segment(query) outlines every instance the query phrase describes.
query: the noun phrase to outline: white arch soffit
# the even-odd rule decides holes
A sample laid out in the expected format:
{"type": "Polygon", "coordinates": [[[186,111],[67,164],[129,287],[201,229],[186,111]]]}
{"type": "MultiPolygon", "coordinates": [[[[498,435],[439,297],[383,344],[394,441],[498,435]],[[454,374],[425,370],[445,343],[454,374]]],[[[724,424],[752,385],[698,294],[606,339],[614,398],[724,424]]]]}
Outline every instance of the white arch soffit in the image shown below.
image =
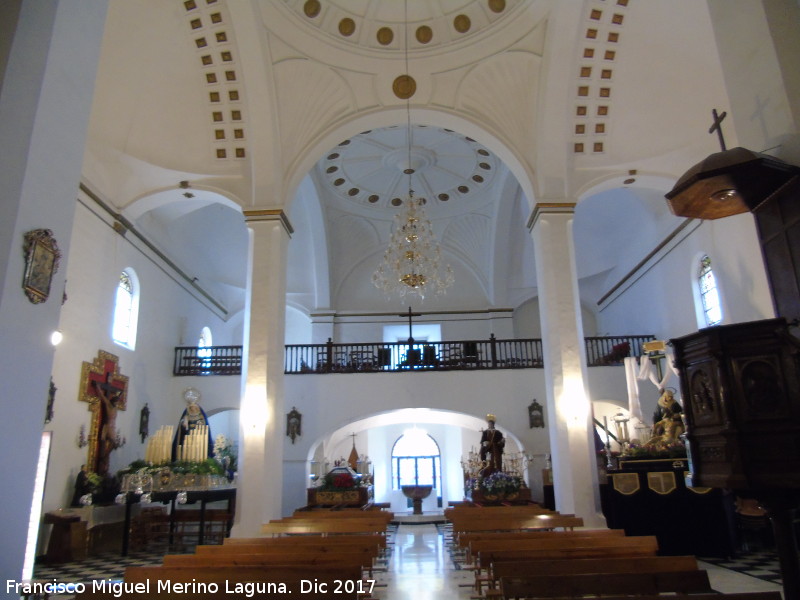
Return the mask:
{"type": "Polygon", "coordinates": [[[644,189],[650,189],[665,194],[672,189],[677,179],[665,174],[648,174],[638,173],[632,176],[626,172],[621,172],[600,176],[586,183],[577,190],[575,196],[578,204],[592,196],[603,192],[621,188],[644,189]],[[629,178],[634,178],[635,182],[631,184],[622,183],[629,178]]]}
{"type": "MultiPolygon", "coordinates": [[[[424,125],[449,129],[470,137],[486,147],[498,157],[515,177],[528,200],[534,199],[533,182],[533,167],[526,164],[517,154],[515,150],[479,124],[472,121],[463,116],[448,111],[429,108],[415,108],[412,104],[411,111],[411,125],[424,125]]],[[[287,173],[287,190],[297,190],[302,180],[320,159],[341,142],[369,129],[374,129],[396,125],[405,125],[407,121],[406,106],[387,107],[374,112],[356,115],[352,119],[340,122],[331,130],[317,138],[316,142],[311,143],[304,152],[300,153],[287,173]]],[[[289,202],[294,199],[296,191],[288,194],[289,202]]]]}
{"type": "MultiPolygon", "coordinates": [[[[333,447],[354,433],[358,433],[377,427],[405,423],[422,426],[427,424],[450,425],[467,429],[474,429],[476,433],[476,439],[480,439],[477,435],[486,426],[485,415],[480,417],[463,413],[438,409],[416,408],[402,408],[371,415],[333,428],[313,441],[310,445],[306,460],[313,460],[317,448],[328,439],[326,446],[333,447]]],[[[522,450],[525,446],[518,437],[497,423],[496,428],[502,432],[506,438],[511,440],[522,450]]]]}
{"type": "Polygon", "coordinates": [[[242,214],[242,206],[237,202],[221,192],[213,189],[198,187],[194,186],[188,189],[194,196],[190,199],[181,199],[183,192],[180,188],[169,188],[144,195],[130,203],[123,211],[126,217],[133,221],[137,220],[148,212],[167,206],[173,211],[172,218],[178,218],[199,209],[212,204],[220,204],[242,214]]]}
{"type": "MultiPolygon", "coordinates": [[[[311,238],[314,245],[312,256],[315,272],[313,278],[314,283],[315,307],[330,307],[331,300],[328,242],[323,208],[320,201],[320,195],[312,178],[307,172],[298,186],[296,193],[291,196],[292,200],[296,196],[301,196],[305,199],[307,210],[305,215],[309,222],[311,230],[311,238]]],[[[287,210],[291,208],[291,203],[287,210]]]]}

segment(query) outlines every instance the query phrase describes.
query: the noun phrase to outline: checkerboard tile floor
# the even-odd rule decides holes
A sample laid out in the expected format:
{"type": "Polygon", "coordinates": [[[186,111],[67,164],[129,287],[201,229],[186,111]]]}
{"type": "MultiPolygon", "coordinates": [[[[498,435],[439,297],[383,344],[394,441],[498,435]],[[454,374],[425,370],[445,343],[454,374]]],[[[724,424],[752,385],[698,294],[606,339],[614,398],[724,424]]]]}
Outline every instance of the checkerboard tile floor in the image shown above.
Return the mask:
{"type": "Polygon", "coordinates": [[[164,553],[132,552],[127,556],[123,557],[118,553],[108,553],[92,556],[81,561],[61,564],[43,564],[37,563],[34,568],[34,580],[51,580],[56,579],[60,582],[68,582],[73,583],[82,582],[86,583],[93,580],[110,579],[114,580],[121,579],[127,566],[137,566],[158,565],[162,563],[164,553]]]}
{"type": "Polygon", "coordinates": [[[700,557],[700,560],[708,563],[770,582],[780,584],[781,580],[780,568],[778,558],[774,551],[769,551],[764,550],[750,552],[734,558],[724,558],[726,559],[700,557]]]}

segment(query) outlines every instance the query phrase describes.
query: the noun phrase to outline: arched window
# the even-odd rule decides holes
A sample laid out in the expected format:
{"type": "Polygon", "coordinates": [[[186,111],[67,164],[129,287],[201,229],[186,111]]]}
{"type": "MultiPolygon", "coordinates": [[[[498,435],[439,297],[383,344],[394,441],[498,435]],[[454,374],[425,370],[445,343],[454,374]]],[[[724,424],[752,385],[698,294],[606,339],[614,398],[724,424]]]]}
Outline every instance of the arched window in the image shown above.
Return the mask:
{"type": "Polygon", "coordinates": [[[708,255],[704,255],[700,261],[700,268],[698,274],[698,280],[699,294],[706,326],[711,326],[719,324],[722,320],[722,312],[720,298],[715,277],[712,268],[711,260],[708,255]]]}
{"type": "Polygon", "coordinates": [[[393,489],[399,490],[403,485],[432,485],[437,491],[436,495],[441,497],[441,475],[439,447],[431,436],[424,431],[415,427],[407,431],[396,441],[392,450],[392,471],[393,489]]]}
{"type": "Polygon", "coordinates": [[[198,358],[202,359],[201,366],[204,369],[211,369],[211,358],[212,352],[211,347],[213,344],[211,330],[207,327],[203,327],[198,343],[198,349],[197,354],[198,358]]]}
{"type": "Polygon", "coordinates": [[[137,329],[139,294],[138,278],[132,268],[121,271],[116,294],[112,335],[114,342],[130,349],[134,349],[137,329]]]}

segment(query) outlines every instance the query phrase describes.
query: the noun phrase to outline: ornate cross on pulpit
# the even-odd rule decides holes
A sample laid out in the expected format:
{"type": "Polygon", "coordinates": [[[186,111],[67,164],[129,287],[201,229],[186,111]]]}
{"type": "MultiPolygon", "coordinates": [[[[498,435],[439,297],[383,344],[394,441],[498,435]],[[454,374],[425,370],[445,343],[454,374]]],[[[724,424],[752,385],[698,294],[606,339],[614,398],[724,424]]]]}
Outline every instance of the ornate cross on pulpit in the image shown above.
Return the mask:
{"type": "Polygon", "coordinates": [[[115,420],[117,411],[126,409],[128,377],[119,373],[118,357],[101,349],[92,363],[83,362],[81,372],[79,400],[87,402],[92,413],[89,437],[87,464],[88,470],[104,475],[108,470],[109,453],[124,443],[116,439],[116,425],[115,420]]]}
{"type": "Polygon", "coordinates": [[[710,134],[716,131],[719,139],[721,150],[725,151],[727,149],[721,127],[721,123],[728,114],[724,111],[720,114],[718,114],[716,109],[712,109],[712,114],[714,121],[708,132],[710,134]]]}

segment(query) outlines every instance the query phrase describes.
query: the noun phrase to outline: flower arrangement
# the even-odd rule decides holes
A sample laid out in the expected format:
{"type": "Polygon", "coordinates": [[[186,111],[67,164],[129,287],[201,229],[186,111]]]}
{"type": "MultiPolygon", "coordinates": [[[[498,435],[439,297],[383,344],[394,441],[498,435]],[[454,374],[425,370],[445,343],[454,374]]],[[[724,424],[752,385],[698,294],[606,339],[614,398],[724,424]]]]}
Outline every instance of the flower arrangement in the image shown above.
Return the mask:
{"type": "Polygon", "coordinates": [[[522,486],[522,481],[519,476],[511,475],[501,471],[496,471],[488,476],[481,478],[478,483],[478,489],[484,493],[490,495],[509,494],[518,492],[522,486]]]}
{"type": "Polygon", "coordinates": [[[343,491],[350,490],[356,487],[356,481],[349,472],[338,472],[332,471],[325,475],[322,487],[323,491],[343,491]]]}
{"type": "Polygon", "coordinates": [[[86,483],[88,488],[92,494],[96,494],[100,492],[102,488],[103,484],[103,477],[95,472],[86,472],[86,483]]]}
{"type": "Polygon", "coordinates": [[[222,434],[218,434],[215,439],[213,450],[214,457],[223,467],[226,472],[231,474],[237,470],[237,456],[236,451],[231,440],[222,434]]]}
{"type": "Polygon", "coordinates": [[[120,478],[125,475],[135,473],[142,473],[155,476],[166,469],[176,474],[225,475],[224,470],[221,464],[213,459],[206,459],[199,462],[181,461],[177,461],[164,465],[153,465],[143,460],[138,460],[134,461],[118,472],[120,478]]]}
{"type": "Polygon", "coordinates": [[[633,444],[629,445],[619,458],[624,460],[639,459],[658,459],[685,458],[687,455],[685,445],[679,441],[666,444],[649,444],[639,445],[633,444]]]}

